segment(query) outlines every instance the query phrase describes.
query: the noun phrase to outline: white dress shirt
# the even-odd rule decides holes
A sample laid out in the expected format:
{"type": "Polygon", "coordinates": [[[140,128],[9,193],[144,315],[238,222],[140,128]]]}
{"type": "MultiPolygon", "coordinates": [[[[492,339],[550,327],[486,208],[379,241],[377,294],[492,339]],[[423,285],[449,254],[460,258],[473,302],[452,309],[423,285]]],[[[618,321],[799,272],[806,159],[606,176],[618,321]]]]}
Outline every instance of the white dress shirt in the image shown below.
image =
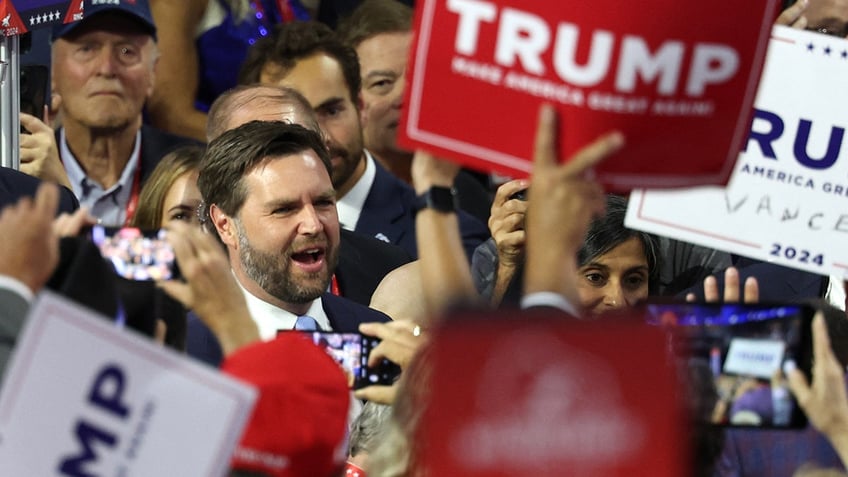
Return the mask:
{"type": "MultiPolygon", "coordinates": [[[[298,316],[294,314],[262,300],[250,293],[239,283],[245,297],[250,314],[257,326],[262,340],[267,341],[274,339],[280,330],[293,330],[298,316]]],[[[315,319],[321,331],[332,331],[328,318],[323,308],[320,296],[312,302],[309,309],[305,314],[315,319]]]]}
{"type": "Polygon", "coordinates": [[[354,186],[345,196],[338,199],[337,206],[339,221],[343,228],[350,231],[354,231],[376,175],[376,168],[373,158],[369,152],[364,150],[366,167],[363,174],[354,186]]]}

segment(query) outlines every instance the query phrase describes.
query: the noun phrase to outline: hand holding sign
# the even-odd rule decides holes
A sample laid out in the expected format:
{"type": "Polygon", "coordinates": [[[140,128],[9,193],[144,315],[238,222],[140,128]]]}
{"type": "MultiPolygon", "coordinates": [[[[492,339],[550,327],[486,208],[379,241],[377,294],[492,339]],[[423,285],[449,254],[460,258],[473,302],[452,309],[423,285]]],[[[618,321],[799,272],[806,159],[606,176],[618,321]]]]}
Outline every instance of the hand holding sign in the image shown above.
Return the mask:
{"type": "Polygon", "coordinates": [[[781,12],[775,23],[779,25],[789,26],[798,29],[805,29],[808,23],[807,19],[803,14],[807,7],[809,0],[801,0],[796,2],[781,12]]]}

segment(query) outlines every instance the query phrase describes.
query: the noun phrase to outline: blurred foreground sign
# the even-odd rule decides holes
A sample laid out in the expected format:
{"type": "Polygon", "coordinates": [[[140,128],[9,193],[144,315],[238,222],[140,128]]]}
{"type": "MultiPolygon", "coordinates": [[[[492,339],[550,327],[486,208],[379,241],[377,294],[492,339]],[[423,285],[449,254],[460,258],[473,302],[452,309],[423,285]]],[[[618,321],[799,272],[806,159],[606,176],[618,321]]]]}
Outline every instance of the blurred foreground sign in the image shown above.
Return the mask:
{"type": "Polygon", "coordinates": [[[658,477],[683,475],[688,449],[679,443],[687,442],[681,395],[662,329],[645,325],[641,315],[626,321],[610,317],[601,321],[563,320],[559,314],[550,317],[495,315],[481,312],[454,317],[432,338],[424,370],[404,370],[422,378],[416,396],[427,401],[412,403],[424,410],[420,418],[423,445],[417,446],[414,461],[422,464],[428,475],[476,477],[509,477],[513,476],[556,477],[565,475],[608,476],[650,475],[658,477]]]}
{"type": "Polygon", "coordinates": [[[256,395],[255,390],[148,340],[119,329],[88,311],[55,295],[43,293],[31,312],[23,334],[17,345],[0,394],[0,476],[47,475],[87,476],[224,475],[229,466],[230,457],[253,406],[256,395]]]}
{"type": "Polygon", "coordinates": [[[561,149],[565,158],[612,128],[623,131],[627,139],[627,148],[598,167],[599,180],[618,190],[635,187],[725,184],[748,129],[750,111],[778,1],[755,0],[733,4],[733,15],[709,2],[686,0],[555,2],[540,0],[423,0],[416,4],[416,39],[410,53],[410,79],[399,139],[409,147],[423,147],[477,168],[523,177],[529,173],[539,104],[552,102],[561,113],[561,149]]]}
{"type": "Polygon", "coordinates": [[[708,187],[684,191],[634,191],[629,204],[626,226],[648,231],[761,260],[826,275],[831,274],[845,275],[848,270],[848,248],[843,246],[848,235],[848,150],[845,146],[845,129],[848,125],[843,106],[848,103],[848,91],[844,84],[848,71],[848,41],[840,38],[775,26],[756,104],[751,133],[736,164],[734,174],[726,188],[708,187]]]}

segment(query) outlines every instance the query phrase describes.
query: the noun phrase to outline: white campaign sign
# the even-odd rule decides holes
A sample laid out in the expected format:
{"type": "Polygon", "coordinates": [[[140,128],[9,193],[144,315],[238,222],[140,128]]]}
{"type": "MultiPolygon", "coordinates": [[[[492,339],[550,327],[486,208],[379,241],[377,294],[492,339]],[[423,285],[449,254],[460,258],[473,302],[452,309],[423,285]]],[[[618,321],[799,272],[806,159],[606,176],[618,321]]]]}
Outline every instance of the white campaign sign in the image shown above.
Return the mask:
{"type": "Polygon", "coordinates": [[[757,377],[765,379],[771,379],[776,371],[780,369],[785,349],[785,343],[779,340],[755,339],[736,338],[731,341],[724,367],[724,372],[732,374],[757,377]]]}
{"type": "Polygon", "coordinates": [[[833,274],[848,276],[848,247],[844,246],[848,237],[848,148],[844,139],[848,118],[845,113],[848,97],[845,81],[848,76],[848,40],[777,26],[773,32],[757,98],[750,136],[726,188],[714,187],[662,191],[642,190],[632,192],[625,225],[632,228],[651,232],[765,261],[826,275],[833,274]]]}
{"type": "Polygon", "coordinates": [[[256,390],[139,336],[118,329],[93,313],[60,297],[44,292],[31,311],[26,327],[18,343],[0,395],[0,475],[78,476],[93,475],[112,477],[170,475],[222,476],[227,471],[231,455],[256,400],[256,390]]]}

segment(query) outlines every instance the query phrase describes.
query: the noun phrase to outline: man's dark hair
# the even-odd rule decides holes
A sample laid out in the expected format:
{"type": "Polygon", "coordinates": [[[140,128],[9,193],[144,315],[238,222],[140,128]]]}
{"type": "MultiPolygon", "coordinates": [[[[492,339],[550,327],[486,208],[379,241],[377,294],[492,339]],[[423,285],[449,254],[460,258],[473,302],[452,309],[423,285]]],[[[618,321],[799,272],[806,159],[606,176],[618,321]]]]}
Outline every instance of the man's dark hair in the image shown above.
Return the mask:
{"type": "Polygon", "coordinates": [[[354,48],[364,41],[379,34],[411,31],[413,12],[412,8],[396,0],[365,0],[347,17],[341,21],[337,29],[338,35],[344,43],[354,48]]]}
{"type": "Polygon", "coordinates": [[[611,250],[631,238],[638,238],[643,246],[649,270],[649,293],[655,293],[659,284],[660,263],[658,239],[650,234],[626,228],[624,222],[627,206],[627,199],[616,195],[608,194],[606,201],[606,213],[592,222],[585,240],[578,253],[578,263],[581,267],[611,250]]]}
{"type": "Polygon", "coordinates": [[[332,174],[329,154],[319,134],[301,126],[280,121],[252,121],[226,132],[209,143],[203,158],[198,179],[198,185],[208,212],[208,207],[214,204],[230,216],[236,216],[246,199],[247,192],[242,178],[255,168],[273,158],[295,154],[308,150],[314,151],[323,163],[328,173],[332,174]]]}
{"type": "Polygon", "coordinates": [[[292,22],[276,25],[271,34],[258,40],[248,51],[246,59],[242,65],[239,75],[239,84],[251,84],[260,82],[261,73],[268,64],[276,65],[284,72],[281,78],[294,67],[298,61],[322,52],[337,61],[341,67],[353,104],[357,106],[361,82],[358,58],[354,49],[342,43],[339,37],[326,25],[313,21],[306,22],[292,22]]]}

